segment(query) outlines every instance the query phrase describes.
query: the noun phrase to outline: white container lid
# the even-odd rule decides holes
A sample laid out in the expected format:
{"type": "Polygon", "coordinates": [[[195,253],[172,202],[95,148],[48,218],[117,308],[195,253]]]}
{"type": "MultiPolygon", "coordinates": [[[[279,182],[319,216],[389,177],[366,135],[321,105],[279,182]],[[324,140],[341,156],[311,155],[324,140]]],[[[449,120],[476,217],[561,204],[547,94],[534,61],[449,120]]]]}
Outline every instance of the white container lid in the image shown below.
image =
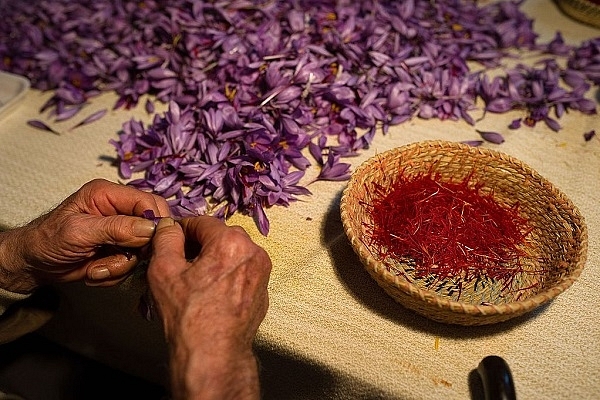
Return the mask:
{"type": "Polygon", "coordinates": [[[0,118],[11,109],[13,105],[19,101],[29,89],[31,85],[29,80],[22,76],[2,71],[0,71],[0,118]]]}

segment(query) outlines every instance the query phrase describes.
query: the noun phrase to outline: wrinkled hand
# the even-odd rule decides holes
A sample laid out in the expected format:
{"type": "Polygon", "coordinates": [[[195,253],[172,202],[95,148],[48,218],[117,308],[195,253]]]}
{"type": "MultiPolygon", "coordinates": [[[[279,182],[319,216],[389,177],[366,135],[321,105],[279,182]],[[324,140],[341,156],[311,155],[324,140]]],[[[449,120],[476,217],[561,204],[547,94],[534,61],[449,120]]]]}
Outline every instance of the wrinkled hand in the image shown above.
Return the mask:
{"type": "Polygon", "coordinates": [[[99,179],[87,183],[50,212],[38,218],[25,226],[0,234],[0,287],[16,292],[26,293],[45,283],[84,280],[90,285],[106,286],[115,284],[123,280],[139,261],[137,251],[149,243],[154,232],[154,222],[142,217],[144,210],[152,210],[157,216],[170,216],[169,208],[164,198],[123,185],[99,179]]]}
{"type": "Polygon", "coordinates": [[[174,399],[226,399],[259,398],[260,393],[257,366],[252,349],[253,340],[268,308],[268,295],[267,288],[271,267],[271,261],[267,253],[252,241],[246,232],[240,227],[230,227],[215,218],[204,216],[182,220],[179,224],[168,218],[159,221],[152,244],[153,252],[148,271],[148,280],[159,314],[162,318],[166,337],[171,350],[171,373],[174,399]],[[200,252],[189,261],[185,252],[190,244],[199,244],[200,252]]]}

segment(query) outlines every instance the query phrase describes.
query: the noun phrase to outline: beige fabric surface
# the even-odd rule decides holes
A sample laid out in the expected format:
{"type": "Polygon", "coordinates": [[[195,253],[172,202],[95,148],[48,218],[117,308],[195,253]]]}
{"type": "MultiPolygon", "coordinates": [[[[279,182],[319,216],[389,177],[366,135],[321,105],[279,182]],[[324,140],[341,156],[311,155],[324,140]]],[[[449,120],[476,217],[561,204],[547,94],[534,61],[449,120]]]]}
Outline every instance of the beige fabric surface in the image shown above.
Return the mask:
{"type": "MultiPolygon", "coordinates": [[[[496,325],[473,328],[437,324],[402,308],[384,293],[365,272],[346,239],[339,216],[339,200],[346,183],[318,182],[308,186],[314,194],[287,207],[270,209],[271,232],[266,238],[260,235],[250,219],[236,215],[230,222],[244,226],[258,243],[265,247],[275,262],[270,283],[270,310],[260,330],[257,345],[263,373],[266,398],[350,398],[457,399],[482,398],[475,374],[479,360],[493,353],[504,358],[511,367],[519,399],[599,399],[600,391],[600,139],[584,142],[582,133],[595,129],[600,135],[600,117],[571,113],[560,119],[563,128],[558,134],[541,125],[510,132],[506,127],[519,113],[486,116],[476,128],[502,132],[507,140],[502,145],[485,145],[518,158],[555,184],[574,202],[586,220],[589,233],[588,262],[578,282],[548,305],[519,319],[496,325]]],[[[52,207],[87,181],[98,176],[117,181],[117,171],[110,161],[116,155],[108,140],[114,138],[123,121],[133,116],[149,122],[150,118],[142,109],[112,112],[96,123],[67,131],[77,120],[56,125],[60,137],[25,125],[29,118],[40,118],[37,111],[48,95],[31,90],[20,105],[0,120],[0,228],[20,225],[52,207]]],[[[165,370],[164,348],[158,325],[141,320],[135,308],[143,289],[143,281],[135,278],[119,289],[87,288],[81,284],[61,286],[62,302],[58,315],[42,330],[47,336],[95,358],[151,379],[161,380],[165,370]]],[[[473,128],[464,123],[414,120],[394,128],[386,135],[378,134],[371,148],[350,161],[356,166],[369,157],[396,146],[427,139],[467,140],[480,138],[473,128]]],[[[561,15],[552,1],[528,0],[522,8],[536,18],[534,29],[547,41],[558,28],[569,43],[577,44],[586,39],[600,36],[600,30],[581,25],[561,15]]],[[[89,105],[88,113],[104,107],[111,108],[115,98],[106,94],[89,105]]]]}
{"type": "Polygon", "coordinates": [[[0,289],[0,316],[13,304],[29,297],[31,294],[25,294],[10,292],[1,288],[0,289]]]}

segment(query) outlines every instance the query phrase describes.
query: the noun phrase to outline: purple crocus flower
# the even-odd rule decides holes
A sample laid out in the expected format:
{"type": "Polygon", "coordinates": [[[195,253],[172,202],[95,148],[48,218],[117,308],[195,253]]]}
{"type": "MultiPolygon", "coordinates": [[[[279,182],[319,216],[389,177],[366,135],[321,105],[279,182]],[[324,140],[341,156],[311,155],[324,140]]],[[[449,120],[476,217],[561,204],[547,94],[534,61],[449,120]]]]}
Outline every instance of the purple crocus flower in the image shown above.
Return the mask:
{"type": "MultiPolygon", "coordinates": [[[[176,217],[209,213],[223,219],[239,211],[254,217],[261,233],[269,233],[268,207],[287,204],[310,193],[301,179],[309,168],[320,168],[318,180],[348,180],[349,165],[341,161],[371,146],[378,133],[415,118],[461,121],[476,125],[470,113],[482,104],[485,112],[502,113],[516,109],[524,113],[520,124],[513,122],[510,128],[534,126],[541,121],[553,130],[560,130],[560,118],[569,111],[596,114],[597,102],[585,97],[592,85],[600,84],[600,37],[575,46],[565,44],[560,32],[547,44],[537,44],[532,20],[520,10],[521,1],[501,1],[482,5],[477,2],[438,0],[343,2],[307,2],[271,1],[257,5],[248,1],[210,2],[179,0],[141,2],[36,0],[0,2],[0,13],[4,18],[0,31],[0,69],[28,76],[35,88],[53,93],[40,111],[60,122],[80,114],[90,100],[104,91],[116,93],[115,109],[135,107],[144,98],[147,114],[155,114],[154,102],[168,103],[168,110],[148,121],[126,121],[113,144],[117,153],[119,173],[133,186],[165,196],[176,217]],[[518,58],[523,49],[566,61],[566,68],[550,57],[533,66],[519,65],[491,78],[488,69],[502,66],[506,57],[518,58]]],[[[484,141],[501,143],[499,133],[483,132],[484,141]]],[[[77,126],[93,122],[104,114],[98,111],[81,120],[77,126]]],[[[49,124],[35,119],[29,125],[54,133],[49,124]]]]}
{"type": "Polygon", "coordinates": [[[350,176],[350,164],[344,163],[339,162],[340,156],[331,152],[328,154],[327,161],[323,165],[317,179],[322,180],[340,181],[347,180],[350,176]]]}

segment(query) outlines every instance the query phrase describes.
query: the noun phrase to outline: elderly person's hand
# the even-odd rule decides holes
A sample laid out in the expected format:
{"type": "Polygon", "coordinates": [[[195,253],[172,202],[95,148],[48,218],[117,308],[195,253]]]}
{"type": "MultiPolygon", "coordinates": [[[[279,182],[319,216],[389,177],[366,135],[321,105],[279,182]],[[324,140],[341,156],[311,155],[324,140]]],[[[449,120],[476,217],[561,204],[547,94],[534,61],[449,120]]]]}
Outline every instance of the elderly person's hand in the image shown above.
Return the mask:
{"type": "Polygon", "coordinates": [[[252,347],[253,340],[268,308],[268,295],[267,288],[271,267],[271,261],[267,253],[253,241],[241,227],[230,227],[214,217],[203,216],[181,220],[178,224],[170,218],[163,218],[158,224],[152,245],[153,252],[148,271],[148,281],[162,321],[170,351],[173,398],[178,399],[258,399],[260,395],[258,370],[252,347]],[[194,245],[201,250],[196,254],[186,254],[186,250],[194,245]]]}
{"type": "Polygon", "coordinates": [[[155,230],[154,222],[142,217],[145,210],[152,210],[156,216],[170,216],[169,207],[164,198],[123,185],[97,179],[87,183],[51,211],[26,225],[0,234],[0,288],[17,293],[30,293],[42,284],[83,280],[90,285],[107,286],[121,282],[138,263],[137,251],[150,242],[155,230]]]}

